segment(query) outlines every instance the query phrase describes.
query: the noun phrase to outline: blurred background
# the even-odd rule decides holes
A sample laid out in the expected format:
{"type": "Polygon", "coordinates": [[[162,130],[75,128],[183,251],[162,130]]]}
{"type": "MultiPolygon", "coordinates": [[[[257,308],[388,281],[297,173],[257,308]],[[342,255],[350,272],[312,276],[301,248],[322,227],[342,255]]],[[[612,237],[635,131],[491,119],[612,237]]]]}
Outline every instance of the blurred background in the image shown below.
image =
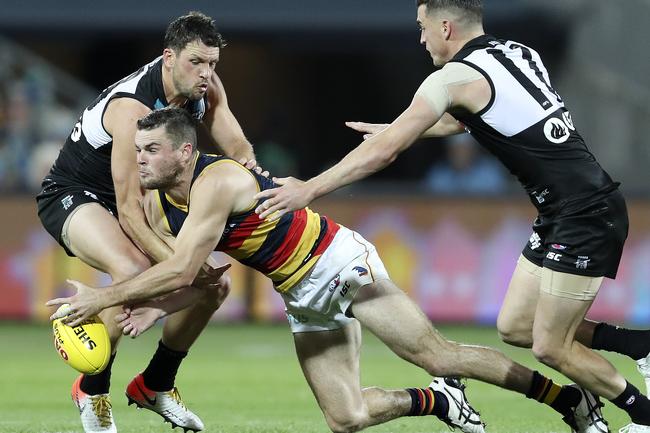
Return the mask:
{"type": "MultiPolygon", "coordinates": [[[[63,2],[4,0],[0,17],[0,216],[0,319],[45,320],[50,315],[43,305],[47,299],[67,293],[66,277],[94,284],[109,284],[107,277],[68,257],[40,226],[33,196],[83,108],[103,89],[161,54],[165,27],[175,17],[196,9],[213,17],[228,42],[216,69],[227,90],[230,106],[253,145],[261,165],[277,176],[311,177],[336,162],[358,143],[361,135],[344,127],[345,120],[390,123],[409,103],[418,86],[433,70],[429,55],[419,43],[415,2],[340,0],[313,2],[290,0],[207,1],[121,2],[68,0],[63,2]]],[[[313,208],[360,232],[376,245],[393,279],[408,292],[434,321],[493,324],[517,257],[529,236],[534,210],[510,175],[467,136],[420,141],[383,172],[314,203],[313,208]]],[[[606,281],[590,317],[642,326],[650,324],[650,151],[650,60],[645,43],[650,33],[650,2],[646,0],[485,0],[485,31],[532,46],[542,55],[555,88],[563,95],[577,127],[602,165],[621,184],[629,206],[631,230],[617,281],[606,281]]],[[[282,302],[262,276],[239,267],[232,267],[236,290],[214,318],[223,321],[284,321],[282,302]]]]}

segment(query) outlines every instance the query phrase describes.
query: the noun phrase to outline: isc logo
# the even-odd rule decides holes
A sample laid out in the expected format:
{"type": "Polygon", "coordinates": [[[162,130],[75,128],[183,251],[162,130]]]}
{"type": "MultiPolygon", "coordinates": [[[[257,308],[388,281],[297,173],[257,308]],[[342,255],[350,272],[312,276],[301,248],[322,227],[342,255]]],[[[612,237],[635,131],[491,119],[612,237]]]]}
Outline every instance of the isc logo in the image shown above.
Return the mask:
{"type": "Polygon", "coordinates": [[[553,252],[548,252],[546,258],[554,261],[558,261],[559,263],[561,256],[562,258],[562,254],[560,254],[553,252]]]}

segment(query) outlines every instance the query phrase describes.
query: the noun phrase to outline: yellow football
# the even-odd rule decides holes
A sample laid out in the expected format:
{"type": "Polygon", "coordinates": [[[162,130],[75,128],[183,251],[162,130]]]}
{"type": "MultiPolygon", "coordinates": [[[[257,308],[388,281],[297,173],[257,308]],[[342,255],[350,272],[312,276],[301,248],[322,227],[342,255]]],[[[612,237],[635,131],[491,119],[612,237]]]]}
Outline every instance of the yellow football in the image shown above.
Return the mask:
{"type": "MultiPolygon", "coordinates": [[[[92,375],[102,372],[106,367],[109,361],[111,353],[111,344],[106,326],[97,315],[74,327],[63,324],[62,319],[55,319],[52,324],[55,348],[60,357],[70,366],[82,373],[92,375]]],[[[67,305],[63,305],[60,309],[67,307],[67,305]]]]}

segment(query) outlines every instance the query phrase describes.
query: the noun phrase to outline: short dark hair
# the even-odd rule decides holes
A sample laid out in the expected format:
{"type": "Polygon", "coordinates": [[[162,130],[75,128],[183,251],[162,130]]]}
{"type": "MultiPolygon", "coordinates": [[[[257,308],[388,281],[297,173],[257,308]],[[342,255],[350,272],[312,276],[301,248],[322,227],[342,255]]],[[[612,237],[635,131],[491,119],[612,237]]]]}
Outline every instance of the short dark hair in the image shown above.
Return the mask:
{"type": "Polygon", "coordinates": [[[427,12],[439,9],[455,9],[461,11],[466,18],[471,22],[482,22],[482,0],[416,0],[417,6],[426,5],[427,12]]]}
{"type": "Polygon", "coordinates": [[[195,11],[190,11],[187,15],[181,16],[170,23],[166,31],[164,41],[164,47],[173,49],[175,51],[180,51],[184,49],[188,43],[199,40],[208,46],[222,48],[226,45],[222,36],[218,31],[213,19],[205,14],[195,11]]]}
{"type": "Polygon", "coordinates": [[[184,143],[190,142],[196,151],[197,139],[197,131],[196,133],[197,122],[190,114],[187,110],[175,107],[166,107],[151,112],[137,121],[137,126],[138,130],[151,130],[163,126],[165,127],[165,132],[171,137],[173,148],[178,149],[184,143]]]}

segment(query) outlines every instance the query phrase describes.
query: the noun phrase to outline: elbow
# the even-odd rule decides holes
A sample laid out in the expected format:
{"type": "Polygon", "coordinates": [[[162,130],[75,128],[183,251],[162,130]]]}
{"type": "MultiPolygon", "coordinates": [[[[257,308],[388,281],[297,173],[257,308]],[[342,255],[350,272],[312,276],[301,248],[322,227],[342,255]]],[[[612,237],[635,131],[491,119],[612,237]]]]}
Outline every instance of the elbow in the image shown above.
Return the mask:
{"type": "Polygon", "coordinates": [[[399,154],[399,152],[391,150],[387,150],[376,155],[371,162],[371,166],[378,170],[382,169],[394,162],[399,154]]]}
{"type": "Polygon", "coordinates": [[[198,271],[194,271],[189,264],[185,264],[181,261],[176,261],[182,265],[176,268],[176,276],[175,278],[176,282],[175,286],[180,287],[190,286],[193,282],[197,275],[198,271]]]}

